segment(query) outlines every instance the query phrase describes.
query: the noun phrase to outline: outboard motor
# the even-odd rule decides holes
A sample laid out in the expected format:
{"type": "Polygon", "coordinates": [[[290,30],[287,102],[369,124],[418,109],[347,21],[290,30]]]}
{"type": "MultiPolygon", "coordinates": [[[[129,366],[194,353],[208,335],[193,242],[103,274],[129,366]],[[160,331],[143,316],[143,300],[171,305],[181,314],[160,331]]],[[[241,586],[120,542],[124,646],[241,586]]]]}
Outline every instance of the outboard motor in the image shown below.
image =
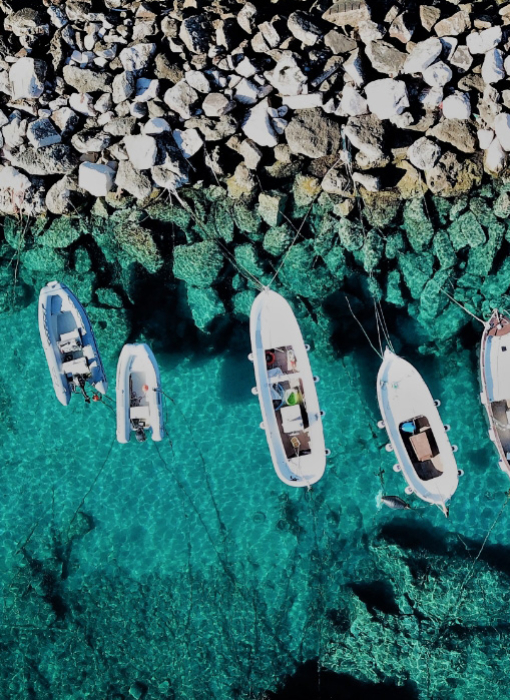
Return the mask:
{"type": "Polygon", "coordinates": [[[76,375],[76,380],[78,384],[78,387],[82,394],[86,403],[90,403],[90,397],[86,394],[85,390],[86,378],[84,375],[76,375]]]}

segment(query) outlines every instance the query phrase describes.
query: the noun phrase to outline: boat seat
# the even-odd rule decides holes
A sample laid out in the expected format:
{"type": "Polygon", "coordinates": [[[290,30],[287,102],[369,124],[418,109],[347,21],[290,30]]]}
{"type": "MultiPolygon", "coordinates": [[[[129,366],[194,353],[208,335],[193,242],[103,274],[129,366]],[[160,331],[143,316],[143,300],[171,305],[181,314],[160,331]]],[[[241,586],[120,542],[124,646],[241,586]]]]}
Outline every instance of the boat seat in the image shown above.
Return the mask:
{"type": "Polygon", "coordinates": [[[280,412],[282,420],[282,426],[283,432],[287,434],[300,432],[304,429],[304,425],[300,407],[298,404],[293,406],[285,406],[280,409],[280,412]]]}
{"type": "Polygon", "coordinates": [[[413,447],[416,457],[419,462],[423,462],[432,459],[433,457],[432,449],[427,434],[428,430],[420,433],[410,436],[410,442],[413,447]]]}
{"type": "Polygon", "coordinates": [[[147,404],[142,406],[134,406],[130,407],[130,420],[139,420],[149,422],[150,416],[150,408],[147,404]]]}
{"type": "Polygon", "coordinates": [[[73,331],[61,334],[60,339],[58,343],[60,349],[63,354],[66,354],[78,351],[82,346],[81,337],[78,329],[76,327],[73,331]]]}
{"type": "Polygon", "coordinates": [[[63,363],[62,367],[65,374],[68,375],[88,375],[90,372],[89,367],[85,358],[81,357],[63,363]]]}

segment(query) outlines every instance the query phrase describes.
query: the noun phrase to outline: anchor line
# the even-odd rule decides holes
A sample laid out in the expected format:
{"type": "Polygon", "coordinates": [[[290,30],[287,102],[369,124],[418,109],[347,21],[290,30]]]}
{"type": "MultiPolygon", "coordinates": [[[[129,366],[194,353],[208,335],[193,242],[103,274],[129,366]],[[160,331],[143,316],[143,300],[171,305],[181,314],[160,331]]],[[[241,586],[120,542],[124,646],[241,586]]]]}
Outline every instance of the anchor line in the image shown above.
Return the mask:
{"type": "Polygon", "coordinates": [[[155,389],[158,391],[167,399],[172,403],[180,414],[186,426],[193,445],[200,459],[204,474],[206,484],[213,506],[220,530],[225,540],[227,529],[221,517],[220,513],[213,491],[204,456],[198,445],[193,432],[185,416],[176,401],[168,394],[161,389],[155,389]]]}
{"type": "MultiPolygon", "coordinates": [[[[252,599],[248,596],[238,584],[236,576],[234,572],[230,570],[230,565],[219,552],[210,532],[205,523],[201,514],[184,485],[179,479],[175,470],[170,468],[160,451],[157,443],[153,443],[159,458],[164,468],[172,477],[179,488],[186,497],[205,531],[213,549],[226,577],[232,585],[234,590],[237,592],[246,604],[253,603],[252,599]]],[[[297,661],[288,649],[284,647],[276,635],[273,626],[262,616],[260,616],[261,623],[267,634],[273,638],[279,644],[281,649],[292,663],[297,663],[297,661]]],[[[173,447],[170,441],[174,458],[173,447]]]]}
{"type": "Polygon", "coordinates": [[[354,313],[352,309],[351,305],[347,296],[344,296],[345,299],[348,306],[350,312],[353,318],[357,323],[368,342],[373,351],[378,355],[381,360],[383,360],[382,354],[374,345],[363,326],[359,320],[354,313]]]}
{"type": "Polygon", "coordinates": [[[107,452],[106,456],[97,472],[93,481],[89,488],[81,500],[72,517],[69,523],[67,530],[67,537],[69,542],[69,531],[72,524],[76,518],[86,499],[89,495],[93,489],[96,483],[103,471],[108,461],[111,454],[116,437],[114,436],[111,442],[107,452]]]}
{"type": "Polygon", "coordinates": [[[454,303],[458,306],[466,313],[483,325],[485,328],[485,322],[479,317],[475,314],[470,311],[451,295],[447,291],[442,288],[438,289],[444,294],[454,303]]]}

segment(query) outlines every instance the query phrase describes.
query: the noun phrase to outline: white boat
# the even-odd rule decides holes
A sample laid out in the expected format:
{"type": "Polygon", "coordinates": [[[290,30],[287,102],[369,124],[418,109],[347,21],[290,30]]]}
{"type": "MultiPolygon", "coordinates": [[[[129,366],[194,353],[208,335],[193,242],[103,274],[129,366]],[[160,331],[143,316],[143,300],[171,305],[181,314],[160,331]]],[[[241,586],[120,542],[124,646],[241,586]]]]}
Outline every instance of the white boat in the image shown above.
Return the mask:
{"type": "Polygon", "coordinates": [[[92,328],[86,313],[83,307],[68,287],[54,280],[41,289],[39,299],[38,316],[40,336],[48,364],[56,396],[63,405],[68,405],[73,392],[80,391],[89,402],[84,387],[89,384],[102,394],[107,394],[107,380],[92,328]]]}
{"type": "Polygon", "coordinates": [[[499,467],[510,476],[510,326],[510,319],[494,311],[490,319],[485,325],[482,337],[480,359],[481,383],[482,387],[481,400],[487,411],[490,426],[489,431],[489,437],[495,445],[500,457],[499,467]]]}
{"type": "Polygon", "coordinates": [[[325,470],[326,454],[320,409],[315,384],[307,352],[298,323],[290,306],[282,296],[266,288],[256,298],[251,308],[250,329],[252,353],[250,357],[254,364],[256,387],[252,391],[258,395],[263,419],[261,426],[265,431],[274,467],[279,478],[286,484],[296,487],[309,487],[321,478],[325,470]]]}
{"type": "Polygon", "coordinates": [[[413,493],[423,500],[440,508],[448,516],[448,503],[457,489],[459,473],[454,455],[456,448],[451,445],[447,436],[448,426],[444,426],[437,408],[440,403],[434,400],[422,377],[412,365],[386,348],[377,379],[377,389],[379,405],[383,420],[378,426],[386,428],[390,441],[387,450],[394,451],[399,463],[394,466],[395,471],[401,471],[407,483],[406,493],[413,493]]]}
{"type": "Polygon", "coordinates": [[[116,392],[117,440],[121,443],[128,443],[133,431],[137,440],[142,443],[146,438],[146,431],[151,430],[153,441],[161,441],[164,435],[162,396],[159,370],[155,357],[151,350],[146,344],[125,344],[120,354],[117,367],[116,392]]]}

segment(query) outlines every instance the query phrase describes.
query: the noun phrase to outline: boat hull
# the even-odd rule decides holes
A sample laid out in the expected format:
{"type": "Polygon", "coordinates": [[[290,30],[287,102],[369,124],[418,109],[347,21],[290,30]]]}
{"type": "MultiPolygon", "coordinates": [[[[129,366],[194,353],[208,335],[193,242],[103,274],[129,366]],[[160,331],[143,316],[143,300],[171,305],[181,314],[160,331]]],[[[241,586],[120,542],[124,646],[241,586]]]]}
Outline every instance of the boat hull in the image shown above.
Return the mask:
{"type": "Polygon", "coordinates": [[[279,478],[290,487],[309,487],[322,477],[325,470],[326,456],[321,415],[315,384],[307,352],[298,323],[288,302],[280,295],[266,288],[257,297],[252,306],[250,318],[250,333],[256,385],[267,441],[275,470],[279,478]],[[275,406],[281,395],[281,406],[275,406]],[[294,405],[289,405],[290,399],[294,401],[294,405]],[[271,365],[274,356],[273,369],[271,365]]]}
{"type": "Polygon", "coordinates": [[[454,454],[436,405],[428,388],[421,376],[411,364],[388,350],[386,350],[377,378],[377,389],[379,406],[392,448],[398,460],[398,465],[408,485],[408,489],[424,501],[439,506],[447,515],[447,505],[456,490],[458,483],[458,470],[454,454]]]}
{"type": "Polygon", "coordinates": [[[510,320],[495,311],[485,326],[482,336],[480,355],[481,400],[486,410],[489,422],[489,436],[498,451],[500,468],[510,477],[510,320]]]}
{"type": "Polygon", "coordinates": [[[154,355],[149,347],[145,344],[126,344],[123,348],[119,357],[117,368],[116,391],[117,440],[121,443],[128,443],[134,430],[133,423],[137,422],[143,430],[150,430],[153,441],[162,441],[164,434],[162,396],[159,368],[154,355]]]}
{"type": "Polygon", "coordinates": [[[53,281],[42,288],[39,296],[38,317],[40,335],[57,399],[64,405],[68,405],[73,391],[73,384],[69,374],[66,370],[69,365],[66,361],[65,354],[59,345],[65,335],[71,336],[75,334],[78,341],[82,346],[77,353],[86,360],[82,364],[91,375],[85,381],[101,393],[106,394],[108,386],[106,376],[90,321],[82,305],[66,285],[53,281]]]}

